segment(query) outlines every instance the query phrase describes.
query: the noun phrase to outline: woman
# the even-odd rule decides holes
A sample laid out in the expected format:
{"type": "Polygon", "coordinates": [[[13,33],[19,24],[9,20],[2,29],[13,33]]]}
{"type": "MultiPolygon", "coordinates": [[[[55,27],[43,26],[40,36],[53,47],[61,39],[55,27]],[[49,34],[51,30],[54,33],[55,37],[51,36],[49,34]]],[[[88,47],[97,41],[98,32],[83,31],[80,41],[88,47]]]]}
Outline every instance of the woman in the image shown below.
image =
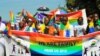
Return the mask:
{"type": "Polygon", "coordinates": [[[88,18],[88,24],[87,28],[86,33],[90,33],[95,32],[94,23],[94,22],[93,18],[94,20],[93,15],[90,15],[88,18]]]}
{"type": "Polygon", "coordinates": [[[99,14],[94,14],[94,21],[95,25],[94,23],[95,29],[97,31],[99,31],[100,29],[100,19],[98,15],[99,14]]]}

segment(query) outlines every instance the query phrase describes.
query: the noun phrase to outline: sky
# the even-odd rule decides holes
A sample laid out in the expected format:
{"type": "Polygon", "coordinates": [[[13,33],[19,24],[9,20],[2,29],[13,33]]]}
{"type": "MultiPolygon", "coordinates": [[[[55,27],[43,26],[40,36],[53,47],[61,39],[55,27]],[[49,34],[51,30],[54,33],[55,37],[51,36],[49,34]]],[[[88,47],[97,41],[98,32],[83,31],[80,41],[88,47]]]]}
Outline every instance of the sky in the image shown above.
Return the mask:
{"type": "Polygon", "coordinates": [[[15,15],[23,9],[24,9],[32,13],[32,14],[36,14],[34,13],[37,12],[37,8],[42,7],[40,6],[45,6],[49,8],[51,10],[52,10],[56,8],[60,5],[60,6],[64,6],[65,4],[65,0],[0,0],[0,15],[4,21],[5,19],[7,22],[10,18],[9,15],[9,11],[13,11],[14,12],[14,16],[15,15]]]}

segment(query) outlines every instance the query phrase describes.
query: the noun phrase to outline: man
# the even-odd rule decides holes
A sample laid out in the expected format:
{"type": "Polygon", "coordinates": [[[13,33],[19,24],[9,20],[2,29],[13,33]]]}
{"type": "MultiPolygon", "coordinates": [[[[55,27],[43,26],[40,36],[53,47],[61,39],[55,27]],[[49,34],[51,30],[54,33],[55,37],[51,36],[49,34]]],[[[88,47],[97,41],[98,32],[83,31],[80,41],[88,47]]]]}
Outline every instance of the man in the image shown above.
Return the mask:
{"type": "Polygon", "coordinates": [[[84,55],[88,56],[87,55],[88,47],[87,49],[87,46],[84,50],[84,55]]]}
{"type": "Polygon", "coordinates": [[[3,35],[1,34],[6,28],[6,26],[3,22],[2,24],[2,19],[0,15],[0,37],[3,35]]]}
{"type": "Polygon", "coordinates": [[[15,52],[16,49],[14,48],[16,48],[14,44],[13,45],[12,53],[15,52]]]}
{"type": "Polygon", "coordinates": [[[60,20],[61,21],[59,27],[59,35],[65,37],[73,37],[74,36],[74,32],[73,27],[69,22],[67,17],[61,17],[60,20]]]}
{"type": "Polygon", "coordinates": [[[75,27],[74,33],[75,35],[74,34],[75,37],[84,35],[85,33],[85,29],[83,25],[83,18],[81,17],[79,17],[77,21],[78,21],[78,25],[76,26],[75,27]]]}

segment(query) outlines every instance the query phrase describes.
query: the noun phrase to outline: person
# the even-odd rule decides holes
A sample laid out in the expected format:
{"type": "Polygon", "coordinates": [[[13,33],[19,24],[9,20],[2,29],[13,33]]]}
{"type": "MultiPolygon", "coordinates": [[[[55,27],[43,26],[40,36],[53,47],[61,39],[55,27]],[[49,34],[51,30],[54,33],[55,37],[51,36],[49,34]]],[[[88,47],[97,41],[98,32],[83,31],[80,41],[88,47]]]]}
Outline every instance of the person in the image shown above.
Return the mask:
{"type": "Polygon", "coordinates": [[[55,35],[56,36],[60,35],[59,34],[59,30],[60,20],[55,20],[54,24],[55,30],[56,28],[55,35]]]}
{"type": "Polygon", "coordinates": [[[1,32],[2,34],[3,32],[6,28],[6,26],[3,22],[2,24],[2,19],[0,15],[0,38],[2,36],[1,32]]]}
{"type": "Polygon", "coordinates": [[[16,49],[14,48],[16,48],[14,44],[13,45],[12,53],[15,52],[16,49]]]}
{"type": "Polygon", "coordinates": [[[24,20],[20,21],[18,25],[19,25],[19,30],[23,30],[22,31],[25,29],[26,25],[27,25],[25,20],[23,19],[24,20]]]}
{"type": "Polygon", "coordinates": [[[94,51],[95,55],[93,56],[97,56],[96,51],[94,51]]]}
{"type": "Polygon", "coordinates": [[[78,21],[78,25],[76,27],[75,25],[74,33],[75,35],[74,34],[75,37],[84,35],[85,33],[85,29],[83,25],[83,18],[81,17],[79,17],[77,21],[78,21]]]}
{"type": "Polygon", "coordinates": [[[100,19],[98,15],[99,14],[94,14],[94,22],[95,30],[98,31],[100,30],[100,19]]]}
{"type": "Polygon", "coordinates": [[[18,49],[18,54],[20,54],[20,49],[18,49]]]}
{"type": "Polygon", "coordinates": [[[44,26],[44,24],[39,22],[40,21],[36,21],[36,23],[33,23],[32,28],[34,26],[36,29],[38,33],[44,33],[45,24],[44,26]]]}
{"type": "Polygon", "coordinates": [[[87,49],[87,46],[84,50],[84,55],[88,56],[87,55],[88,47],[87,49]]]}
{"type": "Polygon", "coordinates": [[[53,20],[50,20],[49,17],[46,16],[42,22],[38,23],[38,30],[39,28],[38,32],[40,33],[52,35],[57,35],[55,34],[56,30],[53,24],[54,24],[53,20]]]}
{"type": "Polygon", "coordinates": [[[28,48],[24,46],[25,52],[26,54],[30,52],[29,51],[28,48]]]}
{"type": "Polygon", "coordinates": [[[24,31],[33,32],[32,27],[31,27],[33,23],[31,19],[29,19],[26,26],[25,25],[24,31]]]}
{"type": "Polygon", "coordinates": [[[91,51],[91,56],[93,56],[93,51],[91,51]]]}
{"type": "Polygon", "coordinates": [[[44,34],[49,34],[49,21],[50,21],[48,17],[45,17],[44,20],[43,24],[40,25],[42,31],[44,31],[44,34]]]}
{"type": "Polygon", "coordinates": [[[59,36],[68,37],[73,37],[74,35],[74,31],[73,27],[69,22],[67,17],[61,17],[60,20],[61,21],[59,27],[59,36]]]}
{"type": "Polygon", "coordinates": [[[23,49],[21,47],[21,54],[23,54],[23,49]]]}
{"type": "MultiPolygon", "coordinates": [[[[0,52],[0,56],[7,56],[6,52],[6,48],[4,44],[1,42],[0,43],[0,47],[1,51],[0,52]]],[[[1,40],[1,39],[0,38],[0,40],[1,40]]]]}
{"type": "Polygon", "coordinates": [[[99,47],[99,56],[100,56],[100,45],[99,47]]]}
{"type": "Polygon", "coordinates": [[[89,33],[95,32],[94,23],[94,22],[93,18],[94,20],[93,15],[90,15],[88,18],[88,23],[86,31],[87,35],[89,33]]]}

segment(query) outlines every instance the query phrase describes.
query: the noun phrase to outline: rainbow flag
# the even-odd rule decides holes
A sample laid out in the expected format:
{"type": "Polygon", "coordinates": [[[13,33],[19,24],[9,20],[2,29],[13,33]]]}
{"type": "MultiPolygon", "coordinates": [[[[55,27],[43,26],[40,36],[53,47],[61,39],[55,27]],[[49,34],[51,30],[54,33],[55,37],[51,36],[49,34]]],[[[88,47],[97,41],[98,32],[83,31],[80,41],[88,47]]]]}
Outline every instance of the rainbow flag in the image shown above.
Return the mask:
{"type": "Polygon", "coordinates": [[[86,13],[85,9],[80,10],[75,12],[73,12],[66,14],[61,14],[57,15],[58,18],[62,16],[68,17],[68,19],[70,23],[70,24],[74,25],[72,26],[78,25],[77,20],[79,17],[83,17],[83,25],[87,25],[87,20],[86,13]]]}
{"type": "Polygon", "coordinates": [[[12,34],[11,36],[10,34],[11,38],[12,38],[16,40],[16,42],[18,38],[19,38],[23,41],[20,41],[21,45],[25,46],[26,47],[30,50],[31,54],[31,56],[34,55],[61,55],[65,56],[63,55],[70,56],[82,56],[82,42],[83,44],[82,40],[84,39],[87,40],[95,37],[92,36],[100,35],[100,31],[92,33],[90,33],[86,35],[78,37],[66,38],[64,38],[60,36],[54,36],[37,33],[31,32],[26,32],[14,30],[11,30],[12,34]],[[20,36],[21,36],[21,37],[17,37],[20,36]],[[27,36],[25,37],[22,36],[27,36]]]}
{"type": "Polygon", "coordinates": [[[26,11],[26,16],[33,21],[36,22],[36,20],[32,14],[30,12],[26,11]]]}
{"type": "Polygon", "coordinates": [[[63,24],[61,24],[60,29],[61,31],[60,30],[61,33],[60,36],[65,36],[68,37],[71,36],[72,33],[72,31],[70,30],[71,28],[70,27],[72,27],[73,28],[74,26],[77,26],[78,25],[78,22],[77,21],[79,17],[83,17],[83,25],[86,30],[86,27],[87,27],[87,17],[86,17],[86,12],[85,12],[85,9],[82,10],[79,10],[80,11],[72,12],[72,13],[68,13],[68,14],[61,14],[61,15],[57,15],[57,17],[65,16],[66,17],[67,15],[69,23],[66,23],[69,24],[66,27],[63,24]],[[65,28],[67,28],[66,30],[65,28]],[[69,25],[72,25],[72,26],[69,25]],[[72,27],[73,26],[73,27],[72,27]]]}
{"type": "Polygon", "coordinates": [[[30,18],[33,18],[33,16],[30,12],[26,11],[26,15],[30,18]]]}
{"type": "Polygon", "coordinates": [[[10,12],[10,20],[13,25],[15,21],[14,18],[14,14],[11,10],[10,12]]]}
{"type": "Polygon", "coordinates": [[[78,25],[77,20],[79,17],[82,17],[82,12],[80,11],[76,12],[74,12],[70,14],[68,14],[68,18],[70,23],[74,25],[78,25]]]}
{"type": "Polygon", "coordinates": [[[12,30],[12,36],[11,34],[12,38],[16,38],[14,39],[19,38],[16,36],[28,36],[26,37],[21,37],[21,38],[23,41],[23,45],[27,47],[27,49],[28,47],[31,53],[31,55],[82,55],[82,39],[80,38],[71,38],[69,39],[61,37],[48,35],[42,34],[31,32],[26,32],[20,31],[12,30]],[[26,43],[25,45],[26,40],[24,39],[28,39],[29,40],[27,45],[26,43]],[[14,36],[16,37],[13,37],[14,36]]]}

